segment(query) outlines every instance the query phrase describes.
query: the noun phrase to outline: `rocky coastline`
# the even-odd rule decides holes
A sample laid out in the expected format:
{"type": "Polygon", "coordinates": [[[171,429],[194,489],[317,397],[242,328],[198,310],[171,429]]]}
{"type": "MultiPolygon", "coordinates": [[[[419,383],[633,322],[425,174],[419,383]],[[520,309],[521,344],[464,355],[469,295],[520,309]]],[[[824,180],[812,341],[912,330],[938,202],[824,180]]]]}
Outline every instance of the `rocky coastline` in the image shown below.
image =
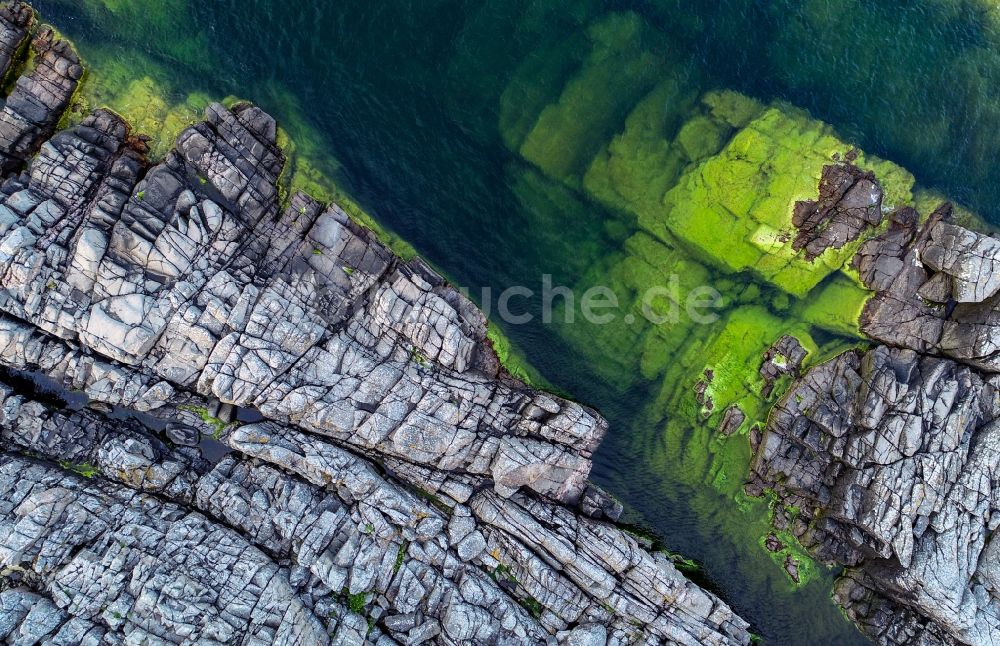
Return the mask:
{"type": "MultiPolygon", "coordinates": [[[[591,408],[528,387],[505,370],[492,346],[483,314],[421,259],[404,260],[340,207],[285,188],[286,158],[274,119],[249,103],[212,104],[159,162],[150,161],[151,142],[110,109],[73,114],[74,97],[87,78],[74,48],[21,2],[0,3],[0,74],[6,79],[0,134],[0,641],[63,644],[144,643],[294,644],[367,643],[750,644],[749,626],[720,599],[689,580],[652,543],[615,525],[622,506],[587,478],[608,424],[591,408]]],[[[898,200],[899,189],[855,156],[814,152],[810,165],[823,163],[817,199],[798,201],[789,217],[795,236],[770,240],[769,211],[718,213],[752,226],[754,242],[792,250],[779,264],[742,242],[724,248],[702,219],[713,192],[697,183],[711,173],[693,171],[665,225],[660,200],[631,204],[640,225],[676,248],[696,248],[799,298],[825,284],[864,297],[859,330],[870,341],[816,365],[806,359],[824,354],[796,327],[783,330],[759,362],[760,404],[729,392],[717,367],[692,386],[668,373],[664,387],[695,392],[698,415],[729,443],[750,443],[753,459],[747,493],[775,495],[773,532],[762,541],[798,584],[801,564],[785,549],[797,541],[822,563],[845,568],[833,594],[850,618],[879,644],[990,644],[1000,639],[1000,545],[991,540],[1000,520],[1000,278],[1000,241],[957,224],[947,203],[925,214],[898,200]]],[[[703,100],[736,143],[769,141],[790,128],[788,115],[747,99],[712,93],[703,100]]],[[[742,148],[719,136],[719,150],[684,153],[706,166],[743,163],[742,148]]],[[[541,156],[553,147],[531,144],[521,150],[556,178],[567,173],[541,156]]],[[[774,176],[804,165],[798,151],[788,154],[774,176]]],[[[657,242],[637,235],[632,248],[666,254],[657,242]]],[[[674,356],[651,337],[650,363],[674,356]]],[[[587,186],[600,188],[596,163],[587,186]]]]}
{"type": "Polygon", "coordinates": [[[274,119],[250,104],[210,105],[204,121],[185,129],[163,162],[149,163],[146,142],[110,110],[97,110],[70,125],[63,120],[84,72],[71,45],[37,22],[29,6],[16,1],[0,8],[0,73],[18,77],[0,115],[0,398],[0,638],[15,643],[91,644],[108,643],[608,643],[749,644],[748,626],[725,603],[685,578],[666,556],[614,525],[622,507],[587,480],[592,453],[607,430],[603,418],[584,406],[531,389],[505,373],[487,337],[487,321],[475,307],[419,259],[404,262],[340,209],[299,193],[284,197],[279,186],[284,160],[274,119]],[[42,376],[87,402],[59,402],[25,383],[42,376]]]}
{"type": "MultiPolygon", "coordinates": [[[[711,283],[723,295],[724,313],[717,325],[567,327],[565,334],[609,384],[653,384],[659,395],[643,412],[662,474],[691,483],[682,507],[709,486],[733,501],[726,522],[752,508],[769,517],[767,529],[733,527],[743,541],[758,541],[795,594],[824,574],[815,561],[846,570],[836,587],[835,598],[861,630],[881,644],[991,644],[997,642],[994,531],[997,525],[991,426],[996,417],[997,325],[997,238],[974,232],[976,217],[923,185],[903,167],[855,149],[822,121],[778,99],[766,105],[755,98],[694,81],[702,70],[645,35],[654,25],[641,16],[621,11],[588,22],[584,48],[552,47],[523,61],[522,76],[508,84],[506,145],[550,182],[573,192],[579,201],[551,217],[559,225],[597,201],[615,218],[621,244],[581,280],[576,289],[608,284],[636,301],[667,274],[679,274],[681,295],[711,283]],[[550,87],[538,79],[537,60],[559,57],[574,72],[550,87]]],[[[720,501],[706,497],[700,516],[718,513],[720,501]]],[[[874,142],[893,126],[869,127],[874,142]]],[[[808,642],[812,635],[802,629],[789,643],[808,642]]],[[[829,32],[833,39],[856,31],[843,28],[829,32]]],[[[737,551],[727,544],[720,561],[737,551]]],[[[815,82],[812,66],[801,76],[815,82]]],[[[825,27],[808,32],[811,43],[825,27]]]]}

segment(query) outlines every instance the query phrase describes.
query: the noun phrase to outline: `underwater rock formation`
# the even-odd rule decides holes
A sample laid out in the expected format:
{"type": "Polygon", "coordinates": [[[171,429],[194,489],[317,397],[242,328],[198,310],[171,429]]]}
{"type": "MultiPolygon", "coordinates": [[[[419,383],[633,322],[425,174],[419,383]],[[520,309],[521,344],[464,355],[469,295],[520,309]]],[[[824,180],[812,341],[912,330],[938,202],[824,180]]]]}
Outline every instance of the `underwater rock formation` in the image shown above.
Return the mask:
{"type": "Polygon", "coordinates": [[[892,213],[887,229],[863,244],[855,260],[862,282],[875,292],[861,315],[861,330],[882,344],[867,351],[852,350],[807,371],[787,392],[771,414],[753,462],[750,492],[773,488],[785,509],[778,512],[780,522],[821,560],[850,567],[837,586],[837,598],[855,621],[881,644],[988,644],[1000,640],[1000,587],[996,584],[1000,558],[994,535],[1000,516],[1000,365],[995,362],[997,267],[998,240],[949,222],[951,207],[946,203],[921,223],[917,212],[907,206],[892,213]]]}
{"type": "Polygon", "coordinates": [[[992,644],[995,602],[973,573],[993,528],[991,454],[973,454],[972,439],[994,416],[987,384],[998,367],[996,327],[998,241],[960,227],[961,214],[947,222],[945,206],[919,234],[916,206],[928,212],[931,198],[903,168],[856,151],[826,124],[784,103],[766,105],[732,92],[703,92],[695,66],[663,56],[662,39],[651,44],[625,29],[636,17],[595,18],[572,51],[555,48],[525,60],[524,74],[513,79],[500,113],[507,144],[542,176],[607,208],[609,243],[585,272],[577,291],[609,283],[637,323],[628,325],[566,326],[564,335],[611,388],[654,389],[637,425],[656,428],[638,441],[668,481],[690,483],[681,506],[702,516],[721,515],[718,497],[698,506],[697,498],[710,486],[735,500],[723,525],[740,523],[739,514],[772,514],[767,499],[755,506],[740,496],[752,452],[757,454],[751,494],[778,488],[772,541],[757,533],[768,556],[798,585],[820,571],[802,545],[825,561],[853,567],[837,587],[837,598],[866,632],[890,644],[933,639],[992,644]],[[593,76],[609,47],[635,61],[646,50],[662,69],[656,84],[635,80],[646,96],[618,94],[614,111],[606,98],[591,115],[579,95],[600,95],[602,82],[593,76]],[[671,276],[678,277],[670,295],[652,303],[654,313],[665,316],[699,286],[710,285],[721,293],[718,321],[697,324],[681,315],[665,325],[644,324],[642,295],[671,276]],[[888,362],[899,369],[898,381],[869,383],[862,355],[852,353],[824,363],[867,338],[920,353],[888,362]],[[537,74],[536,61],[564,55],[568,68],[551,77],[537,74]],[[904,567],[885,575],[881,563],[901,558],[892,548],[898,542],[904,567]],[[576,151],[568,151],[583,123],[594,126],[576,151]],[[512,101],[521,96],[546,99],[540,103],[512,101]],[[931,536],[960,528],[937,543],[931,536]],[[561,142],[559,146],[534,146],[540,140],[561,142]],[[853,403],[878,395],[882,403],[853,403]],[[531,74],[541,79],[530,93],[531,74]]]}
{"type": "MultiPolygon", "coordinates": [[[[995,524],[992,506],[974,507],[990,497],[990,455],[974,454],[968,443],[994,416],[989,391],[969,395],[970,377],[953,377],[938,364],[905,370],[883,398],[903,411],[883,429],[881,404],[868,428],[848,405],[867,384],[862,360],[851,353],[806,374],[824,376],[822,395],[808,396],[809,376],[788,391],[797,374],[867,338],[917,351],[916,362],[949,358],[987,384],[998,369],[995,317],[997,240],[962,228],[943,206],[920,232],[914,204],[924,208],[930,200],[903,168],[853,151],[826,125],[785,105],[764,106],[738,94],[710,92],[695,101],[692,89],[667,76],[621,120],[622,127],[580,176],[567,178],[540,156],[518,151],[552,179],[581,190],[629,223],[621,252],[596,265],[580,285],[611,283],[640,322],[637,326],[573,327],[565,331],[585,356],[597,337],[611,359],[593,363],[611,384],[635,383],[639,376],[661,386],[646,414],[660,423],[672,475],[736,494],[751,449],[757,454],[754,493],[776,487],[789,510],[776,506],[781,537],[769,543],[793,580],[806,580],[808,564],[795,564],[793,533],[823,560],[855,567],[838,585],[837,595],[857,624],[885,643],[907,643],[918,638],[988,644],[995,634],[994,601],[973,573],[995,524]],[[709,283],[724,295],[718,322],[696,325],[684,320],[643,328],[639,315],[641,294],[673,273],[680,278],[672,302],[709,283]],[[899,558],[885,546],[894,542],[919,544],[902,550],[913,562],[890,575],[872,564],[899,558]],[[936,489],[941,520],[919,520],[916,510],[936,489]],[[967,424],[961,443],[942,450],[940,433],[967,424]],[[949,531],[955,522],[964,527],[959,543],[933,542],[932,533],[949,531]],[[978,492],[964,497],[953,486],[967,467],[978,492]],[[956,408],[956,393],[973,397],[981,418],[956,408]],[[760,429],[775,398],[783,397],[763,438],[760,429]],[[950,554],[967,543],[970,555],[957,562],[950,554]],[[843,528],[826,527],[843,516],[843,528]],[[878,508],[879,495],[891,501],[878,508]]],[[[565,109],[573,84],[586,82],[586,69],[568,81],[555,109],[565,109]]],[[[532,134],[560,123],[539,118],[532,134]]],[[[653,309],[664,314],[671,303],[658,302],[653,309]]]]}
{"type": "Polygon", "coordinates": [[[250,104],[210,105],[204,121],[185,129],[163,161],[150,167],[144,144],[115,113],[100,109],[50,137],[82,73],[69,45],[42,29],[35,64],[21,77],[0,118],[0,142],[8,141],[0,195],[0,363],[8,371],[0,380],[0,637],[13,641],[82,644],[129,641],[268,644],[474,642],[748,644],[747,624],[717,598],[681,576],[669,558],[613,525],[622,507],[587,480],[591,455],[606,431],[606,421],[585,406],[529,388],[506,374],[491,347],[483,314],[420,260],[404,262],[340,209],[298,193],[283,201],[279,185],[284,163],[274,119],[250,104]],[[86,395],[87,407],[49,401],[24,383],[25,371],[86,395]],[[240,425],[240,415],[264,419],[240,425]]]}

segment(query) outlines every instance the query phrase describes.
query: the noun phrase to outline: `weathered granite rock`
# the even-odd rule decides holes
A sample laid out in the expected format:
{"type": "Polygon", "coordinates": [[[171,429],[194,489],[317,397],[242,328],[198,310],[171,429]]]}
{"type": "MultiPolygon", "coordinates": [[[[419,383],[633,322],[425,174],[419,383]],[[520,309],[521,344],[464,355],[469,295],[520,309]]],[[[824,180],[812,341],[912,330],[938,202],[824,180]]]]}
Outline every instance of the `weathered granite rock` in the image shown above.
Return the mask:
{"type": "Polygon", "coordinates": [[[783,335],[765,352],[759,372],[765,383],[762,389],[762,396],[766,398],[771,396],[777,380],[785,375],[798,376],[801,366],[807,355],[807,351],[795,337],[788,335],[783,335]]]}
{"type": "Polygon", "coordinates": [[[622,506],[587,481],[592,453],[604,435],[607,422],[584,406],[529,388],[506,374],[486,338],[487,323],[476,307],[420,260],[404,263],[340,209],[296,193],[282,210],[278,183],[284,163],[273,118],[249,104],[209,107],[205,121],[184,131],[162,163],[149,167],[142,143],[116,114],[102,110],[51,136],[82,72],[72,50],[43,29],[36,39],[38,65],[21,78],[0,119],[0,366],[0,527],[0,635],[16,643],[237,643],[252,644],[401,643],[609,643],[748,644],[747,625],[720,600],[683,577],[668,559],[604,520],[618,518],[622,506]],[[39,375],[87,395],[88,407],[51,401],[26,380],[39,375]],[[238,410],[257,418],[252,424],[234,421],[238,410]]]}
{"type": "Polygon", "coordinates": [[[798,507],[806,523],[791,526],[801,531],[798,538],[824,560],[863,568],[870,588],[916,611],[962,643],[979,644],[1000,638],[1000,604],[985,585],[983,567],[989,567],[991,553],[984,551],[1000,518],[1000,408],[995,380],[986,380],[971,368],[946,359],[922,357],[912,350],[881,346],[867,353],[851,352],[809,371],[774,409],[754,464],[754,474],[763,484],[774,487],[785,504],[798,507]]]}
{"type": "Polygon", "coordinates": [[[1000,339],[1000,322],[996,313],[1000,242],[949,222],[951,207],[944,204],[920,227],[918,213],[907,207],[892,214],[887,230],[863,244],[855,260],[862,281],[875,292],[862,314],[862,331],[883,344],[867,351],[853,350],[809,370],[792,386],[772,412],[762,439],[756,447],[749,492],[774,491],[782,505],[798,514],[787,526],[820,560],[850,566],[835,593],[851,617],[881,644],[991,644],[1000,640],[1000,557],[994,537],[1000,518],[1000,382],[995,339],[1000,339]]]}
{"type": "MultiPolygon", "coordinates": [[[[57,37],[51,28],[44,26],[39,30],[31,44],[35,56],[32,70],[19,78],[12,93],[8,96],[0,113],[0,170],[6,173],[19,169],[25,162],[54,131],[84,72],[79,60],[70,43],[57,37]]],[[[3,32],[5,45],[0,46],[0,53],[9,50],[8,44],[24,26],[24,10],[13,5],[4,13],[12,18],[14,27],[3,32]]],[[[0,54],[1,64],[4,54],[0,54]]]]}
{"type": "Polygon", "coordinates": [[[884,343],[912,348],[920,352],[953,358],[990,373],[1000,372],[1000,315],[997,311],[1000,287],[1000,240],[949,223],[950,205],[942,205],[918,231],[915,213],[900,214],[887,232],[865,243],[857,259],[857,265],[865,284],[877,292],[866,306],[861,318],[862,330],[869,336],[884,343]]]}
{"type": "Polygon", "coordinates": [[[607,424],[583,406],[529,390],[509,379],[498,379],[496,358],[486,341],[486,321],[467,300],[420,262],[403,263],[335,206],[326,209],[299,195],[279,218],[276,183],[284,159],[274,144],[275,123],[258,109],[240,104],[231,111],[213,104],[206,122],[181,133],[177,150],[139,179],[125,124],[109,113],[100,111],[46,144],[27,178],[16,179],[0,208],[11,223],[0,235],[0,310],[118,363],[234,405],[256,407],[269,419],[293,423],[376,454],[443,471],[490,479],[505,495],[525,486],[558,500],[576,504],[585,488],[590,456],[607,424]]]}

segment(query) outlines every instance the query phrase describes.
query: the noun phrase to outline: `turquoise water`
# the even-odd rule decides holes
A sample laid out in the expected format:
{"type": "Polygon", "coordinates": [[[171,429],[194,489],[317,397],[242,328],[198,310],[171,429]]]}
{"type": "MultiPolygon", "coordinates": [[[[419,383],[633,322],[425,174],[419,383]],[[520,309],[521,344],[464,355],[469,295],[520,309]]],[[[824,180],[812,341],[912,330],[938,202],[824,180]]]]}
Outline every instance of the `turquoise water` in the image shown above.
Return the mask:
{"type": "MultiPolygon", "coordinates": [[[[992,19],[976,2],[927,2],[908,7],[876,1],[824,2],[668,1],[601,2],[449,1],[335,3],[234,0],[149,2],[36,0],[36,8],[76,42],[88,61],[118,62],[152,76],[172,101],[182,102],[190,92],[250,98],[270,110],[359,203],[478,299],[486,285],[496,294],[512,284],[538,286],[544,273],[557,284],[576,285],[618,253],[633,224],[590,200],[575,186],[546,179],[511,144],[580,68],[586,29],[608,13],[633,12],[644,28],[632,35],[636,50],[655,52],[636,69],[625,68],[606,79],[623,108],[608,107],[605,120],[574,135],[567,165],[591,158],[601,141],[617,133],[631,106],[666,72],[694,92],[730,87],[766,101],[785,100],[834,125],[842,136],[911,170],[920,182],[963,201],[987,217],[999,221],[1000,55],[992,19]]],[[[616,369],[622,350],[596,338],[585,350],[565,329],[536,322],[505,329],[547,380],[557,388],[598,408],[612,422],[609,437],[595,458],[594,477],[626,502],[630,521],[656,531],[666,547],[700,563],[699,580],[721,594],[769,644],[840,644],[865,643],[828,598],[834,573],[823,573],[797,589],[758,544],[763,512],[686,476],[688,467],[664,449],[663,420],[646,412],[660,385],[616,369]]],[[[605,99],[597,85],[579,108],[586,117],[605,99]]]]}

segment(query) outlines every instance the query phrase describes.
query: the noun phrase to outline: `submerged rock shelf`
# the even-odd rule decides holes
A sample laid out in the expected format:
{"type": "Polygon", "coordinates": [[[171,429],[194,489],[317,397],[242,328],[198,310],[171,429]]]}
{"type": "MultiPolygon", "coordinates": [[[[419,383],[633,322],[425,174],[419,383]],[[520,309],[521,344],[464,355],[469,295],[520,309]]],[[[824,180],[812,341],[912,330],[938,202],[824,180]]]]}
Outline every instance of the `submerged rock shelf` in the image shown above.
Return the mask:
{"type": "MultiPolygon", "coordinates": [[[[70,45],[43,27],[34,29],[33,51],[0,118],[5,170],[0,208],[0,362],[11,369],[38,371],[91,399],[85,410],[63,410],[11,385],[2,386],[0,481],[0,623],[4,639],[68,644],[163,640],[205,643],[522,642],[622,643],[638,640],[693,644],[748,644],[747,625],[720,600],[680,575],[669,558],[611,524],[622,508],[587,480],[591,455],[607,430],[604,420],[584,406],[531,389],[506,374],[488,340],[485,317],[420,260],[402,261],[340,209],[297,192],[282,209],[278,183],[284,162],[274,120],[250,104],[210,105],[204,121],[184,130],[161,163],[149,165],[146,145],[117,114],[100,109],[54,134],[83,72],[70,45]],[[233,407],[256,408],[268,421],[242,425],[232,422],[233,407]],[[233,451],[209,462],[198,445],[209,436],[233,451]]],[[[14,52],[32,28],[29,8],[15,2],[5,14],[4,49],[14,52]]]]}

